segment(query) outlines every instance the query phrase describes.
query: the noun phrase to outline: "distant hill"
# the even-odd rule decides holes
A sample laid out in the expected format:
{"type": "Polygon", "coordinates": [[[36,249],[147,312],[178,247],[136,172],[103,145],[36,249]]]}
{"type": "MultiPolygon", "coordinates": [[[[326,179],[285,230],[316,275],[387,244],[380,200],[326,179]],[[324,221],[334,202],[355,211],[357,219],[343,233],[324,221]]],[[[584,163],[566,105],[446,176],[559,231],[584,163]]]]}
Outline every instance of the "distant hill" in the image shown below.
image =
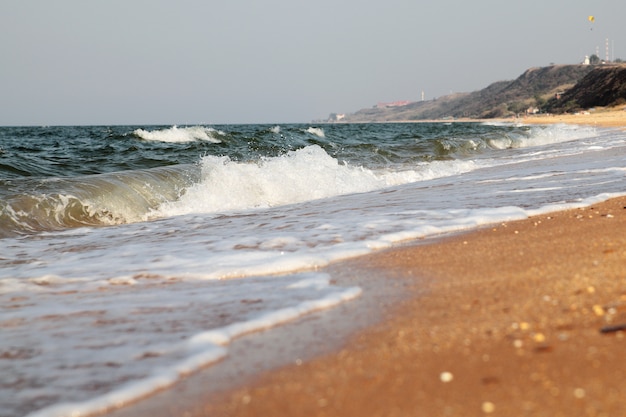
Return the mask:
{"type": "Polygon", "coordinates": [[[626,65],[608,65],[604,66],[597,66],[577,83],[574,87],[563,92],[558,99],[554,97],[546,103],[545,110],[552,113],[574,112],[595,107],[610,107],[620,105],[626,103],[626,65]]]}
{"type": "MultiPolygon", "coordinates": [[[[377,106],[344,115],[340,122],[369,122],[426,120],[436,119],[471,118],[477,119],[506,117],[527,112],[548,112],[561,113],[599,106],[609,106],[626,102],[626,65],[615,64],[598,66],[586,65],[557,65],[529,69],[515,80],[496,82],[481,90],[469,93],[457,93],[426,101],[414,102],[400,106],[377,106]]],[[[335,114],[328,121],[339,121],[335,114]]]]}

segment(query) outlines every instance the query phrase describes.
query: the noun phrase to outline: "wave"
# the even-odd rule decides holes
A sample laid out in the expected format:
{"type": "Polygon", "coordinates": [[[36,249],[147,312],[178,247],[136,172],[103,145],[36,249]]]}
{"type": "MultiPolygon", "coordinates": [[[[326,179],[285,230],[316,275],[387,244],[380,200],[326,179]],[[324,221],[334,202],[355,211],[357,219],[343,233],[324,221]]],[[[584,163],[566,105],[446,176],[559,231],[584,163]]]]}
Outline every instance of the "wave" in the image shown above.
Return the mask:
{"type": "Polygon", "coordinates": [[[367,192],[391,186],[465,172],[477,168],[474,162],[457,160],[422,163],[404,170],[392,169],[370,169],[340,161],[330,155],[320,145],[311,145],[276,157],[265,157],[249,162],[236,161],[226,156],[205,155],[197,165],[183,165],[61,179],[22,179],[19,186],[3,184],[5,198],[0,203],[0,238],[86,226],[103,226],[137,222],[191,213],[212,213],[280,206],[346,194],[367,192]]]}
{"type": "MultiPolygon", "coordinates": [[[[519,148],[524,148],[554,144],[592,137],[597,135],[597,129],[589,126],[579,126],[559,124],[544,126],[526,126],[528,134],[524,135],[505,136],[498,139],[490,139],[488,143],[492,147],[496,149],[519,148]]],[[[516,130],[519,132],[524,132],[524,130],[516,130]]]]}
{"type": "MultiPolygon", "coordinates": [[[[190,187],[180,199],[166,202],[153,211],[149,217],[154,218],[194,213],[212,213],[273,207],[348,194],[369,192],[387,187],[461,174],[494,164],[507,163],[507,159],[491,158],[492,153],[486,153],[487,158],[476,158],[478,154],[487,151],[498,152],[503,149],[535,147],[597,136],[596,128],[559,125],[514,127],[492,134],[465,135],[458,138],[450,136],[435,141],[442,147],[450,145],[449,149],[439,151],[440,157],[433,160],[407,160],[403,163],[383,164],[367,167],[361,164],[351,164],[334,155],[328,154],[329,150],[315,144],[274,157],[263,157],[255,161],[244,162],[234,160],[227,156],[204,156],[201,161],[201,179],[190,187]],[[451,155],[448,159],[440,155],[451,155]]],[[[324,135],[323,130],[309,127],[306,132],[324,135]]],[[[411,154],[423,154],[412,149],[411,154]]],[[[358,159],[363,161],[362,151],[358,159]]]]}
{"type": "Polygon", "coordinates": [[[477,165],[472,161],[436,161],[432,163],[423,163],[404,170],[374,170],[342,163],[328,154],[319,145],[312,145],[277,157],[263,158],[255,162],[242,162],[234,161],[225,156],[206,156],[202,158],[201,165],[202,169],[201,180],[191,186],[180,199],[164,203],[150,215],[154,218],[194,213],[211,213],[258,208],[273,207],[348,194],[368,192],[386,187],[451,175],[476,169],[477,165]]]}
{"type": "Polygon", "coordinates": [[[221,143],[219,137],[224,135],[224,133],[215,129],[209,127],[197,126],[179,128],[175,125],[170,128],[150,131],[142,129],[137,129],[132,132],[135,136],[144,140],[153,141],[175,143],[181,143],[199,141],[206,141],[214,143],[221,143]]]}
{"type": "MultiPolygon", "coordinates": [[[[136,222],[190,213],[218,213],[286,205],[347,194],[369,192],[387,187],[465,173],[485,166],[518,160],[498,157],[503,149],[532,147],[597,136],[596,128],[564,125],[542,126],[510,126],[486,131],[477,124],[453,124],[444,128],[420,125],[420,134],[409,131],[392,132],[388,137],[365,137],[349,125],[339,133],[330,126],[327,141],[323,129],[301,126],[283,131],[279,126],[263,127],[264,134],[255,139],[231,140],[229,136],[213,128],[197,127],[157,129],[151,132],[141,129],[134,130],[133,134],[168,141],[223,135],[223,145],[230,156],[206,155],[198,163],[62,178],[23,178],[0,180],[0,238],[74,227],[110,225],[136,222]],[[316,139],[301,140],[295,133],[315,135],[316,139]]],[[[163,155],[175,154],[180,147],[172,146],[163,155]]],[[[535,158],[543,158],[549,150],[540,148],[541,154],[535,158]]]]}
{"type": "Polygon", "coordinates": [[[321,128],[313,127],[309,127],[310,128],[306,129],[306,132],[314,135],[321,138],[326,138],[324,130],[321,128]]]}
{"type": "Polygon", "coordinates": [[[87,226],[102,226],[136,222],[144,220],[149,212],[165,202],[175,200],[181,196],[187,187],[197,179],[198,172],[197,167],[180,165],[173,167],[163,167],[154,169],[95,175],[78,178],[34,180],[23,180],[19,187],[13,186],[13,191],[0,201],[0,238],[12,237],[40,232],[87,226]]]}
{"type": "MultiPolygon", "coordinates": [[[[458,136],[448,135],[435,139],[435,152],[438,157],[461,157],[489,151],[496,151],[510,149],[518,149],[549,145],[576,140],[597,136],[597,129],[593,127],[558,124],[552,125],[530,125],[509,124],[510,129],[504,129],[476,135],[463,134],[458,136]]],[[[491,123],[486,125],[507,128],[505,123],[491,123]]]]}

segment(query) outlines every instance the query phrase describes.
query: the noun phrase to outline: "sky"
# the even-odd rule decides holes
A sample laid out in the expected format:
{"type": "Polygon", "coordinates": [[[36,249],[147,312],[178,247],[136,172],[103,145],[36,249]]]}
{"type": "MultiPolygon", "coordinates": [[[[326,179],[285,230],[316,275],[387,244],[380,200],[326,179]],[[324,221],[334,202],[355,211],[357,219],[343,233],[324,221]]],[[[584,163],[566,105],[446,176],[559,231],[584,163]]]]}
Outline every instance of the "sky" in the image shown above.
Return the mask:
{"type": "Polygon", "coordinates": [[[575,64],[597,51],[604,60],[606,38],[609,42],[610,58],[626,59],[626,3],[622,0],[531,0],[512,2],[489,0],[324,0],[312,1],[290,0],[4,0],[0,6],[0,125],[54,125],[288,123],[325,119],[331,113],[350,113],[384,102],[421,99],[422,91],[427,100],[455,92],[477,91],[496,81],[515,79],[528,68],[555,64],[575,64]]]}

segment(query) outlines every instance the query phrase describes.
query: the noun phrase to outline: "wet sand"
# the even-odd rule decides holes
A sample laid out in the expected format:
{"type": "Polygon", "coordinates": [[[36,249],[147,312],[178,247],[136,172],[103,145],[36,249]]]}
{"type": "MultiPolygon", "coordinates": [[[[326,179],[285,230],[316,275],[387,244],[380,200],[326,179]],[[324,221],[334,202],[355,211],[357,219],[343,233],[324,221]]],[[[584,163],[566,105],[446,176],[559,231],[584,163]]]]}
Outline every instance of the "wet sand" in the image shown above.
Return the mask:
{"type": "MultiPolygon", "coordinates": [[[[334,266],[335,271],[365,272],[406,293],[404,297],[392,296],[379,311],[383,322],[361,329],[343,342],[332,341],[332,348],[316,352],[307,359],[257,372],[224,385],[222,390],[206,387],[192,378],[163,395],[120,410],[122,415],[221,416],[481,416],[626,416],[626,363],[623,359],[626,345],[626,196],[590,207],[539,216],[520,221],[498,224],[472,232],[394,248],[334,266]]],[[[626,112],[621,111],[603,120],[572,116],[561,122],[607,126],[626,126],[626,112]]],[[[533,117],[538,124],[547,122],[533,117]]]]}
{"type": "Polygon", "coordinates": [[[412,297],[398,305],[393,316],[384,322],[351,338],[344,348],[319,358],[260,376],[245,386],[213,398],[189,411],[189,416],[472,416],[491,415],[514,416],[609,416],[626,415],[626,363],[623,358],[625,347],[626,313],[626,198],[619,198],[589,208],[567,211],[494,226],[466,234],[443,239],[433,244],[402,247],[363,258],[363,265],[390,279],[411,282],[412,297]]]}

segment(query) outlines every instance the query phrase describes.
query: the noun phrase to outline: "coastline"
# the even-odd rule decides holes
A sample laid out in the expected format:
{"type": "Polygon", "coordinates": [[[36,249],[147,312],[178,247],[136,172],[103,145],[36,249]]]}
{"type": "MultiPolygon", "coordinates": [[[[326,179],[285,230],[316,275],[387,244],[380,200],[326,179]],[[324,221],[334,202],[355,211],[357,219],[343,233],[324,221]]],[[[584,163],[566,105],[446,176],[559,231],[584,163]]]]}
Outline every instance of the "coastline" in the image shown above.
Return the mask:
{"type": "Polygon", "coordinates": [[[391,120],[368,122],[346,122],[349,123],[365,124],[372,123],[473,123],[480,122],[491,123],[495,122],[510,123],[535,124],[561,124],[584,125],[609,128],[617,128],[626,129],[626,106],[617,106],[609,108],[599,108],[581,113],[549,114],[524,115],[520,117],[496,118],[483,119],[471,118],[439,119],[397,120],[391,120]]]}
{"type": "Polygon", "coordinates": [[[626,370],[622,360],[625,332],[610,326],[626,325],[626,278],[623,267],[626,263],[626,198],[617,198],[588,208],[569,210],[498,225],[441,240],[432,244],[400,247],[362,258],[363,267],[379,271],[390,280],[407,280],[413,284],[409,300],[401,303],[391,317],[351,338],[341,350],[299,365],[287,366],[275,372],[262,375],[244,386],[189,409],[186,415],[199,416],[358,416],[449,415],[453,416],[508,415],[556,416],[589,415],[625,415],[626,386],[622,383],[626,370]]]}
{"type": "MultiPolygon", "coordinates": [[[[151,398],[115,411],[110,416],[139,415],[234,416],[271,415],[275,416],[428,415],[626,415],[626,405],[620,404],[626,393],[621,383],[626,374],[620,358],[625,341],[623,331],[599,332],[606,326],[626,323],[626,276],[621,273],[626,260],[626,238],[620,235],[626,225],[626,198],[619,198],[587,208],[558,212],[429,241],[426,245],[414,242],[333,266],[334,272],[365,271],[386,284],[401,288],[406,295],[400,302],[396,296],[381,310],[379,323],[364,324],[345,340],[313,352],[295,364],[253,370],[245,377],[203,393],[205,386],[193,387],[195,382],[166,390],[174,395],[151,398]]],[[[546,115],[517,121],[542,124],[550,122],[593,125],[604,127],[626,126],[624,111],[601,119],[572,115],[567,121],[546,115]]],[[[344,313],[353,304],[343,305],[344,313]]]]}

